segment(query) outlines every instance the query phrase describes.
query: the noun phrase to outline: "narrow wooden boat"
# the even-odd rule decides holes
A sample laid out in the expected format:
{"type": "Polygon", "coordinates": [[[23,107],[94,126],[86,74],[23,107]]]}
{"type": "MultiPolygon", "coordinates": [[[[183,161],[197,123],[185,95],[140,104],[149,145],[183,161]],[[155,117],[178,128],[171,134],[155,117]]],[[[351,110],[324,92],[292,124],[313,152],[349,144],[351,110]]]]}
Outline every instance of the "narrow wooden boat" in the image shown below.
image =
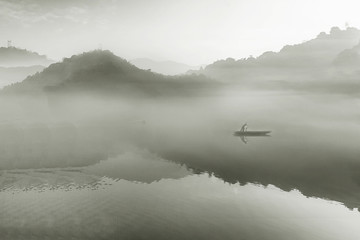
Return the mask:
{"type": "Polygon", "coordinates": [[[234,134],[234,135],[239,136],[266,136],[272,131],[236,131],[234,134]]]}

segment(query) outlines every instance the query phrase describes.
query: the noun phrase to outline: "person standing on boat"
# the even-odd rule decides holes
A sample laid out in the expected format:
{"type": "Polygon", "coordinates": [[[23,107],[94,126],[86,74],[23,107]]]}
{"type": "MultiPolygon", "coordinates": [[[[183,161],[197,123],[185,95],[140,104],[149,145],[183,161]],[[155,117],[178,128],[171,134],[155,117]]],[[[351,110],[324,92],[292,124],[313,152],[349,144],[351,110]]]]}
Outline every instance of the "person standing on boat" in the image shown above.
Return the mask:
{"type": "Polygon", "coordinates": [[[247,131],[247,127],[248,127],[247,123],[246,123],[241,127],[240,132],[244,132],[247,131]]]}

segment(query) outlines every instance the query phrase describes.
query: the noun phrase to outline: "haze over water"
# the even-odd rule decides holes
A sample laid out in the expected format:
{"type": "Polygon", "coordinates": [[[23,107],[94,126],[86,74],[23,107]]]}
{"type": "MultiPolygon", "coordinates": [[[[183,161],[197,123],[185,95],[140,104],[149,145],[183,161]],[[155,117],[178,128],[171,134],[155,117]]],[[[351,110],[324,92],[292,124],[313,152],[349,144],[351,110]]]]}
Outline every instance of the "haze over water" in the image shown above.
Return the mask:
{"type": "Polygon", "coordinates": [[[109,111],[118,100],[108,101],[108,109],[103,105],[105,100],[87,99],[86,103],[94,110],[91,114],[86,111],[80,112],[75,103],[82,104],[83,99],[70,99],[73,110],[67,109],[68,115],[63,115],[60,107],[44,113],[41,120],[26,115],[26,125],[21,117],[11,123],[6,119],[1,128],[1,159],[0,194],[2,209],[0,216],[0,236],[9,239],[70,239],[259,239],[337,239],[341,236],[347,239],[358,239],[357,223],[359,219],[359,149],[357,145],[359,114],[352,110],[359,106],[359,99],[335,95],[295,94],[291,92],[244,92],[232,90],[216,96],[207,97],[160,99],[141,101],[120,101],[116,111],[109,111]],[[244,122],[248,123],[249,129],[272,130],[271,137],[247,137],[247,144],[233,134],[244,122]]]}

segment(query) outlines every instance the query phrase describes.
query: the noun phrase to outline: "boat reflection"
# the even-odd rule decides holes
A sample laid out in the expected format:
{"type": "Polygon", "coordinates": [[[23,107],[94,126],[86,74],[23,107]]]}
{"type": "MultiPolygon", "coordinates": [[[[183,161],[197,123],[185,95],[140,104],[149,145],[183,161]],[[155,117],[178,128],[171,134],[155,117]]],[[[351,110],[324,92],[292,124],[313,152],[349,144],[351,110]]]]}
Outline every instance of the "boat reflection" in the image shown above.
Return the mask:
{"type": "Polygon", "coordinates": [[[237,131],[232,135],[240,137],[240,138],[246,145],[248,142],[247,136],[248,137],[270,137],[270,135],[271,131],[237,131]]]}

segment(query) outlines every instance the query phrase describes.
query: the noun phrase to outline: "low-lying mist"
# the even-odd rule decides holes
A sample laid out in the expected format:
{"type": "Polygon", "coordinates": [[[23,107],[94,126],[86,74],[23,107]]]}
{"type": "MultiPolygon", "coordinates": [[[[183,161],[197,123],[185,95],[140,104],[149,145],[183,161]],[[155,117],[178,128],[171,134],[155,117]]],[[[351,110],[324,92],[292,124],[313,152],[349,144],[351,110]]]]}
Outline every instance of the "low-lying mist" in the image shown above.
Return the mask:
{"type": "Polygon", "coordinates": [[[209,172],[229,182],[272,184],[286,190],[297,189],[310,196],[324,197],[342,202],[351,207],[355,207],[359,198],[354,192],[359,192],[360,166],[358,159],[359,150],[357,144],[360,128],[358,122],[360,115],[354,110],[359,106],[360,101],[356,98],[339,95],[265,91],[253,92],[242,91],[233,88],[220,90],[217,94],[199,97],[163,97],[138,99],[118,97],[105,98],[88,95],[65,95],[56,102],[43,97],[30,97],[22,98],[2,97],[1,108],[0,148],[2,153],[0,165],[2,169],[28,169],[79,166],[88,166],[129,151],[134,148],[143,149],[170,161],[186,166],[196,172],[209,172]],[[247,138],[247,144],[233,134],[246,121],[250,130],[272,130],[271,137],[247,138]]]}

